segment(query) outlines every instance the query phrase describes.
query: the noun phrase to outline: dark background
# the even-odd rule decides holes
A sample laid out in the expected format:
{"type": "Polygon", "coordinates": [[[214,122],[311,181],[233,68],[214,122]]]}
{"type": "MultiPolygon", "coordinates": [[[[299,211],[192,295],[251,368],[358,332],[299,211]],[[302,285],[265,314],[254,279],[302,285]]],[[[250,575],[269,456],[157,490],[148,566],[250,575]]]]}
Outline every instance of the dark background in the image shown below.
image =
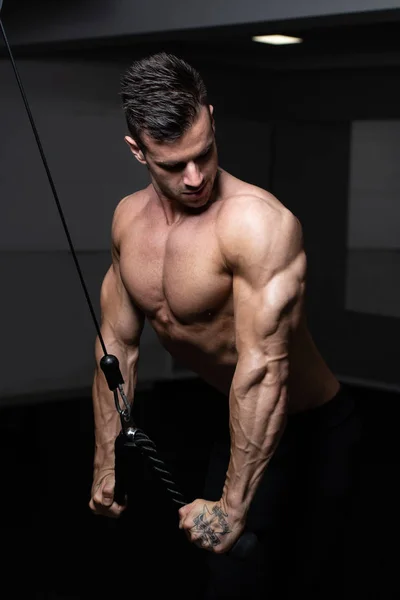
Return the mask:
{"type": "MultiPolygon", "coordinates": [[[[399,598],[400,592],[397,580],[398,499],[396,480],[399,463],[397,442],[400,384],[398,357],[399,319],[346,310],[347,233],[352,122],[359,120],[396,120],[400,118],[400,10],[371,10],[371,2],[351,12],[328,3],[320,14],[310,1],[307,14],[297,15],[295,4],[281,3],[274,14],[241,23],[220,14],[216,22],[196,27],[178,11],[175,30],[172,15],[164,32],[160,16],[153,31],[133,19],[114,31],[90,2],[74,6],[60,2],[56,13],[49,3],[5,2],[1,14],[37,116],[65,203],[66,214],[97,307],[100,280],[109,261],[107,228],[118,197],[142,185],[143,176],[135,171],[123,181],[115,175],[127,159],[113,147],[111,109],[119,110],[116,94],[119,73],[136,57],[161,49],[176,52],[202,71],[215,107],[221,160],[225,169],[273,192],[299,217],[303,225],[309,264],[308,289],[308,317],[314,337],[337,377],[353,389],[364,426],[362,486],[354,500],[353,520],[349,523],[348,586],[342,597],[399,598]],[[83,170],[91,168],[78,154],[81,143],[77,126],[97,112],[105,122],[98,138],[93,124],[93,155],[101,145],[109,166],[75,182],[84,195],[77,199],[64,181],[76,172],[72,154],[77,153],[83,170]],[[250,35],[272,32],[304,37],[303,45],[280,48],[252,44],[250,35]],[[110,200],[96,205],[86,191],[100,188],[109,178],[110,200]],[[55,137],[61,131],[68,126],[75,134],[63,145],[55,137]],[[52,122],[48,114],[62,107],[52,122]]],[[[140,457],[134,458],[134,481],[129,510],[120,522],[111,522],[92,516],[88,508],[93,456],[93,419],[90,394],[93,330],[56,215],[45,201],[49,192],[4,50],[0,59],[3,140],[1,152],[8,165],[0,180],[3,213],[0,245],[3,327],[0,429],[2,488],[1,515],[4,585],[9,585],[6,598],[87,598],[159,595],[159,591],[193,599],[201,589],[202,555],[185,542],[176,528],[176,511],[140,457]],[[25,190],[16,198],[16,185],[25,190]]],[[[135,410],[137,422],[151,436],[189,498],[197,496],[204,474],[208,446],[207,427],[218,408],[212,390],[169,361],[150,334],[145,339],[135,410]]]]}

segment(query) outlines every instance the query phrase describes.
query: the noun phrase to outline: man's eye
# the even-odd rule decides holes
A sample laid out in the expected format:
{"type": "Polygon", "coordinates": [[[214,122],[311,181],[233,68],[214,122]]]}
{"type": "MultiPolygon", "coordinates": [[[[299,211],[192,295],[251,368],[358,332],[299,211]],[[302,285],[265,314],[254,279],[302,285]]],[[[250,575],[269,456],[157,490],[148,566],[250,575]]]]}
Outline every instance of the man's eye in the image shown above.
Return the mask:
{"type": "Polygon", "coordinates": [[[170,172],[177,172],[181,171],[184,167],[184,165],[182,164],[179,164],[175,165],[168,165],[164,166],[164,169],[170,172]]]}

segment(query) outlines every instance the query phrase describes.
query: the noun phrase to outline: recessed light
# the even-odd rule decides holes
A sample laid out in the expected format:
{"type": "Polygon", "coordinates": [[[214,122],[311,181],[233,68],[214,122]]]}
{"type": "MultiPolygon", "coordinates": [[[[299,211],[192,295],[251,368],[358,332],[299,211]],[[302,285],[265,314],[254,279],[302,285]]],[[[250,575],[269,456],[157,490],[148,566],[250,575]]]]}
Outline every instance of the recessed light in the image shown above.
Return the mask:
{"type": "Polygon", "coordinates": [[[256,42],[265,43],[275,45],[279,45],[294,44],[301,43],[303,40],[300,38],[283,35],[264,35],[260,36],[252,36],[252,40],[256,42]]]}

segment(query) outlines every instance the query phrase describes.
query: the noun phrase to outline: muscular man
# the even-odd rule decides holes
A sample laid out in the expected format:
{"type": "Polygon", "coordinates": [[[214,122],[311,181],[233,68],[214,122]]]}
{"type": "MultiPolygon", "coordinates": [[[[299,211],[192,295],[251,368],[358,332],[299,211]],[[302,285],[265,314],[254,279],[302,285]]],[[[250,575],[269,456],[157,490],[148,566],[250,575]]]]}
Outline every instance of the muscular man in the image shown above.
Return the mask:
{"type": "MultiPolygon", "coordinates": [[[[146,318],[169,353],[223,395],[227,408],[227,428],[221,434],[211,461],[207,496],[180,508],[180,526],[192,542],[210,551],[211,578],[208,598],[237,597],[253,598],[274,575],[268,565],[279,567],[298,546],[305,560],[293,589],[300,589],[300,577],[312,591],[318,556],[326,559],[331,549],[330,540],[348,488],[352,455],[357,437],[353,417],[353,404],[317,350],[307,326],[304,311],[306,264],[301,223],[273,194],[234,177],[219,166],[213,114],[201,76],[188,64],[174,56],[161,53],[133,63],[122,79],[122,98],[129,134],[124,138],[136,160],[149,169],[150,185],[124,198],[116,207],[112,227],[112,263],[101,289],[102,333],[109,353],[118,356],[128,399],[133,401],[142,328],[146,318]],[[259,532],[262,550],[240,566],[226,554],[247,526],[259,532]],[[310,547],[312,537],[322,533],[325,541],[316,554],[310,547]]],[[[125,509],[114,501],[114,441],[120,430],[119,417],[102,371],[96,370],[93,387],[96,445],[91,510],[115,518],[125,509]]],[[[98,365],[103,353],[97,339],[96,356],[98,365]]]]}

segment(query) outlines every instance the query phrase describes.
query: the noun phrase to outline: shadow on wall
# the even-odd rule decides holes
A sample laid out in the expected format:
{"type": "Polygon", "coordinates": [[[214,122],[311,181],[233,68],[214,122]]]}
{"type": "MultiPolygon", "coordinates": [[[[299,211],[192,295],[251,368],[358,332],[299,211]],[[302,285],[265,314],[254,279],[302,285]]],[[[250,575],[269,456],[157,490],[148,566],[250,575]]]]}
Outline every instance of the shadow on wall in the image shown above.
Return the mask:
{"type": "MultiPolygon", "coordinates": [[[[73,390],[86,390],[90,388],[95,365],[94,346],[96,332],[71,255],[66,252],[9,252],[0,254],[0,269],[3,281],[7,281],[1,300],[4,317],[2,331],[3,342],[0,351],[0,361],[3,367],[0,385],[0,397],[28,396],[62,390],[66,395],[73,390]]],[[[142,384],[164,377],[169,367],[166,354],[150,328],[146,327],[142,337],[142,350],[139,368],[139,376],[142,384]]],[[[109,252],[91,252],[77,254],[96,313],[99,319],[99,291],[102,279],[109,265],[109,252]]]]}

